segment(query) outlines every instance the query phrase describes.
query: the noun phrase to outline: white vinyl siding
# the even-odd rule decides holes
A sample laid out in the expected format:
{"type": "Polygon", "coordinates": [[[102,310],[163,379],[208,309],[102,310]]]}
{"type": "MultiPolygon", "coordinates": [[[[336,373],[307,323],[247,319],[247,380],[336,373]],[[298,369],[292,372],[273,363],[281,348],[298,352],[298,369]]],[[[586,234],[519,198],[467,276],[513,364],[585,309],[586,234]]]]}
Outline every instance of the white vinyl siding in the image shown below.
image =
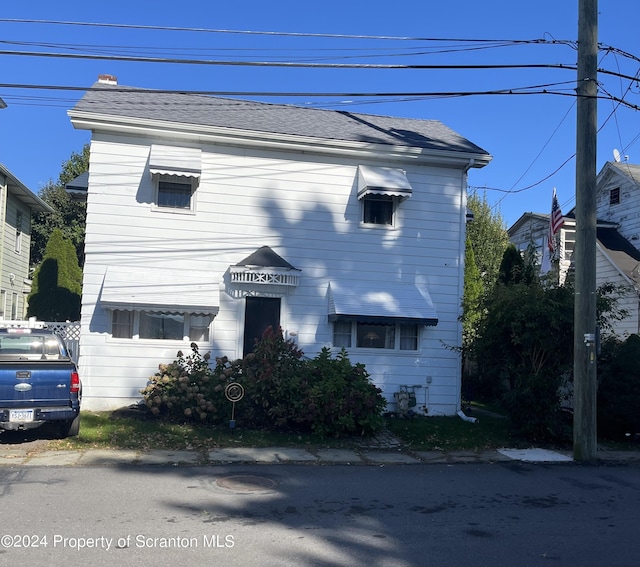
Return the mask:
{"type": "Polygon", "coordinates": [[[626,164],[622,163],[617,164],[607,163],[598,176],[598,186],[596,198],[596,211],[598,220],[609,221],[617,224],[619,233],[632,243],[640,242],[640,193],[638,189],[638,185],[633,179],[630,172],[625,173],[626,164]]]}
{"type": "MultiPolygon", "coordinates": [[[[348,348],[351,361],[363,363],[375,382],[390,400],[401,383],[422,383],[427,373],[434,377],[430,387],[431,415],[456,413],[460,387],[460,363],[455,347],[461,346],[459,317],[462,285],[461,252],[464,240],[464,171],[451,168],[428,166],[411,161],[402,164],[413,189],[410,201],[400,203],[396,210],[393,230],[362,230],[362,205],[354,188],[360,159],[228,146],[202,144],[202,170],[197,189],[197,208],[191,216],[158,214],[149,204],[155,200],[153,180],[147,166],[149,139],[95,133],[91,149],[91,174],[87,205],[87,238],[83,292],[81,361],[86,407],[132,403],[160,363],[174,360],[178,349],[186,351],[195,334],[202,332],[201,351],[232,358],[242,356],[244,299],[228,281],[228,269],[265,244],[301,271],[298,287],[268,286],[261,290],[266,296],[282,297],[281,325],[286,336],[293,336],[307,357],[314,357],[324,346],[348,348]],[[165,268],[187,272],[195,269],[209,272],[220,287],[220,311],[207,329],[188,319],[183,341],[144,339],[123,340],[111,337],[110,311],[99,305],[107,265],[165,268]],[[424,285],[430,292],[439,319],[436,327],[420,327],[420,334],[395,329],[394,348],[357,348],[355,327],[334,342],[334,325],[328,321],[327,290],[332,278],[362,287],[369,282],[396,282],[401,277],[405,283],[424,285]]],[[[370,165],[380,165],[380,160],[372,159],[370,165]]],[[[152,277],[143,284],[153,285],[152,277]]]]}

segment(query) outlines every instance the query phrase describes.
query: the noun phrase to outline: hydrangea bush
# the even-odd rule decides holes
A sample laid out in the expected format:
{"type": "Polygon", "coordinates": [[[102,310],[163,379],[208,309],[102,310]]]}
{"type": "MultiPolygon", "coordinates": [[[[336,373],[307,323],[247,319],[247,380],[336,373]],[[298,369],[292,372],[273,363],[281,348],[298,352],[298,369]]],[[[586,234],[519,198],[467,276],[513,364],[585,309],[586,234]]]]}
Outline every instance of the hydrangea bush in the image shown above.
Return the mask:
{"type": "Polygon", "coordinates": [[[281,330],[268,329],[251,353],[244,358],[232,361],[225,357],[216,358],[213,365],[209,354],[201,354],[196,343],[191,344],[192,353],[187,356],[180,352],[172,363],[159,365],[159,369],[142,392],[147,408],[153,415],[177,420],[216,424],[224,424],[231,414],[231,402],[225,397],[225,389],[229,383],[240,383],[244,389],[244,397],[235,404],[235,419],[244,426],[293,431],[309,431],[325,436],[332,436],[375,433],[383,424],[382,413],[387,403],[381,392],[371,381],[364,365],[351,363],[344,348],[334,359],[326,347],[314,360],[304,359],[303,353],[293,341],[284,339],[281,330]]]}

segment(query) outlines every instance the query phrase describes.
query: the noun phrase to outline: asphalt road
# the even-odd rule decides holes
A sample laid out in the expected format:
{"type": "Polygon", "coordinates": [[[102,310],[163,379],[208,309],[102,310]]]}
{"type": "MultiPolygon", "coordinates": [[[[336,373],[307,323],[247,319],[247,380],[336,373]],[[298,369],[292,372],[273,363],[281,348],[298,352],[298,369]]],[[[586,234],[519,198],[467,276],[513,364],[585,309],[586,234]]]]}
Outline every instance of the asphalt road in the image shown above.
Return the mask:
{"type": "Polygon", "coordinates": [[[639,510],[640,496],[640,465],[611,466],[545,465],[515,462],[499,464],[359,466],[275,465],[184,467],[0,467],[0,489],[3,521],[0,530],[0,565],[93,566],[191,566],[295,567],[344,565],[352,567],[463,566],[631,566],[640,564],[639,510]]]}

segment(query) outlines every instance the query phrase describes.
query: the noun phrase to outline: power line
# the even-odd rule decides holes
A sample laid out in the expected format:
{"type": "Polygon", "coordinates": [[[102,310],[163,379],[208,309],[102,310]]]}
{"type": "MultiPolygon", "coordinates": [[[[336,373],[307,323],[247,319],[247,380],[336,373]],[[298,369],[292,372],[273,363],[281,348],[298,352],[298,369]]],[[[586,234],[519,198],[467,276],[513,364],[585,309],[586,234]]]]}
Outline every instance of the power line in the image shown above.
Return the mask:
{"type": "Polygon", "coordinates": [[[304,63],[276,61],[253,61],[209,60],[149,57],[114,55],[82,54],[0,50],[0,55],[15,56],[44,57],[49,58],[103,60],[119,62],[159,63],[194,65],[234,66],[267,67],[314,68],[353,69],[389,69],[440,70],[476,70],[499,69],[537,69],[535,68],[570,70],[575,71],[577,68],[575,64],[495,64],[457,65],[397,64],[328,63],[304,63]]]}
{"type": "Polygon", "coordinates": [[[572,45],[576,42],[569,40],[561,40],[531,39],[527,40],[515,39],[492,39],[438,38],[399,36],[343,34],[334,34],[299,32],[266,31],[246,30],[216,29],[168,26],[162,26],[89,22],[24,19],[0,18],[0,22],[9,23],[18,23],[91,27],[98,27],[143,30],[190,32],[200,33],[231,34],[275,36],[288,37],[307,37],[320,38],[343,39],[383,40],[400,41],[441,42],[461,42],[478,43],[507,42],[515,44],[565,44],[572,45]]]}
{"type": "Polygon", "coordinates": [[[47,90],[93,92],[126,92],[165,94],[183,94],[225,96],[270,96],[277,97],[296,96],[319,97],[367,97],[390,96],[469,96],[479,94],[519,94],[522,90],[528,94],[533,89],[537,89],[536,94],[547,94],[549,88],[573,84],[573,80],[551,83],[539,84],[522,87],[513,87],[501,89],[481,91],[411,92],[308,92],[293,91],[289,92],[265,91],[223,91],[188,89],[152,89],[109,86],[103,86],[96,84],[90,87],[83,86],[30,84],[0,83],[0,88],[39,90],[47,90]]]}

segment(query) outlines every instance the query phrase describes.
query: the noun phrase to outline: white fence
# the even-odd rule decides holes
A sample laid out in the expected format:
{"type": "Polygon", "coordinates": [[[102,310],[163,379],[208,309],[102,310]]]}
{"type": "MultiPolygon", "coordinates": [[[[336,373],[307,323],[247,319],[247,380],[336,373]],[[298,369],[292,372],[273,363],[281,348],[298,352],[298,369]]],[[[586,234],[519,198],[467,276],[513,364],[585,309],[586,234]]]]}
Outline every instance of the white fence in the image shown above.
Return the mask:
{"type": "Polygon", "coordinates": [[[71,357],[77,365],[80,352],[80,322],[45,322],[45,327],[54,330],[64,341],[71,353],[71,357]]]}

